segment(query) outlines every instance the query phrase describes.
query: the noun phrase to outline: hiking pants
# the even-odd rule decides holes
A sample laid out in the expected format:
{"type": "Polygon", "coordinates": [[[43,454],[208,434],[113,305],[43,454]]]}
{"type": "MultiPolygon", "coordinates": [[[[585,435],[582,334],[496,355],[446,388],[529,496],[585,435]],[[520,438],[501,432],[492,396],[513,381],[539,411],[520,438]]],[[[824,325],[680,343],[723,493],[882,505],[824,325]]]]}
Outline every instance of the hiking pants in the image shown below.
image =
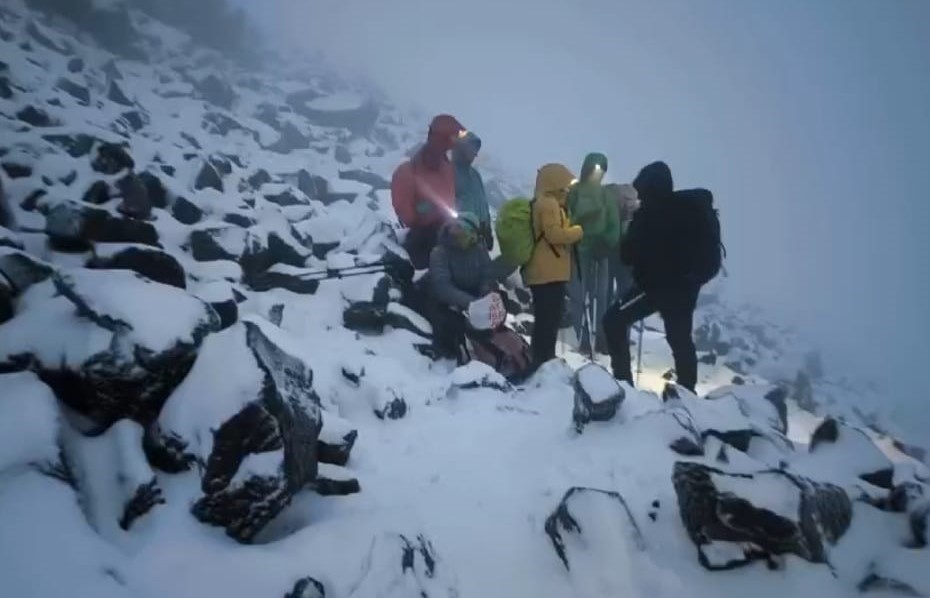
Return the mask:
{"type": "Polygon", "coordinates": [[[692,336],[693,320],[699,289],[694,289],[648,294],[634,289],[621,300],[613,304],[604,316],[603,327],[606,333],[614,377],[633,385],[629,336],[629,332],[633,323],[658,312],[664,320],[667,341],[673,353],[678,383],[694,392],[697,380],[697,360],[695,347],[692,336]]]}
{"type": "Polygon", "coordinates": [[[530,286],[533,302],[534,324],[531,339],[531,349],[534,367],[538,367],[555,357],[556,344],[565,300],[565,282],[554,282],[545,284],[530,286]]]}
{"type": "Polygon", "coordinates": [[[602,351],[607,350],[604,346],[605,336],[599,325],[612,299],[607,258],[580,260],[573,272],[574,275],[569,285],[572,323],[581,352],[588,353],[591,349],[591,337],[596,336],[595,349],[602,351]],[[595,335],[592,335],[590,328],[595,328],[595,335]]]}

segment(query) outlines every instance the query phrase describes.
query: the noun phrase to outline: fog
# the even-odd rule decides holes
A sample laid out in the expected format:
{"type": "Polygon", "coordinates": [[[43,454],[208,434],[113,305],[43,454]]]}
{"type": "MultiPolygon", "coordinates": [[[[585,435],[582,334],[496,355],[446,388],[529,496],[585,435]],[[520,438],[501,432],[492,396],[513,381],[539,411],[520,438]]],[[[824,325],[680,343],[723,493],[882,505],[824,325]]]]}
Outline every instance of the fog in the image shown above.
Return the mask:
{"type": "Polygon", "coordinates": [[[451,112],[483,138],[485,153],[527,180],[543,162],[562,161],[577,171],[586,152],[598,150],[609,155],[609,180],[628,182],[645,163],[662,158],[671,165],[678,187],[705,186],[714,192],[722,215],[731,286],[736,292],[802,328],[824,348],[830,361],[887,379],[900,422],[930,438],[930,405],[920,379],[928,353],[930,286],[930,209],[926,193],[930,186],[930,3],[923,0],[795,0],[527,1],[355,0],[324,1],[276,0],[261,3],[240,0],[279,41],[321,49],[340,67],[369,77],[399,103],[417,104],[430,112],[451,112]]]}

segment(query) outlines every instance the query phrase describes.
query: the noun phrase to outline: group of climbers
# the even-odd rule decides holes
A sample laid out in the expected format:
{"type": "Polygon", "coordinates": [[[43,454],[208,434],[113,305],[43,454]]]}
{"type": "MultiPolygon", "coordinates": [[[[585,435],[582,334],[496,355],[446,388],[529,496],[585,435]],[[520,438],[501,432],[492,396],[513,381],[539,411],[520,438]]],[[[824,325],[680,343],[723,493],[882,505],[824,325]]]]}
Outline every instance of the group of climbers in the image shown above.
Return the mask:
{"type": "Polygon", "coordinates": [[[723,256],[719,224],[711,193],[704,189],[675,191],[669,166],[659,161],[644,167],[632,184],[603,184],[608,165],[605,155],[593,152],[584,159],[578,180],[567,166],[551,162],[538,169],[533,197],[511,199],[499,209],[494,229],[482,177],[473,165],[482,141],[448,114],[433,118],[425,144],[393,173],[392,199],[399,221],[408,229],[403,243],[416,269],[426,269],[427,312],[434,328],[436,354],[462,363],[471,357],[480,358],[515,378],[528,374],[555,356],[567,295],[579,349],[593,357],[595,352],[609,354],[615,378],[633,384],[629,332],[633,323],[657,312],[663,318],[680,385],[694,390],[697,380],[697,360],[692,336],[693,316],[700,288],[718,274],[723,256]],[[494,268],[490,253],[495,247],[495,231],[502,261],[513,271],[519,268],[532,296],[534,322],[529,347],[497,317],[481,331],[469,317],[477,305],[484,311],[500,303],[497,286],[500,273],[494,268]]]}

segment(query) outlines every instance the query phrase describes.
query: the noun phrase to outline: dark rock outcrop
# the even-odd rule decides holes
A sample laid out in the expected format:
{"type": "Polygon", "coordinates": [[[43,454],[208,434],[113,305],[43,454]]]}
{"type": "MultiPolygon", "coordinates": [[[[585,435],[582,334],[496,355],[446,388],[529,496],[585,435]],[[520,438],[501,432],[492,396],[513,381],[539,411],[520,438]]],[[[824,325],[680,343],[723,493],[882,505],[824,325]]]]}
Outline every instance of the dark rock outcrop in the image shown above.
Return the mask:
{"type": "Polygon", "coordinates": [[[107,98],[111,101],[117,104],[128,107],[132,107],[134,104],[125,94],[121,88],[115,80],[111,80],[108,87],[107,98]]]}
{"type": "Polygon", "coordinates": [[[57,88],[63,91],[71,96],[81,104],[87,106],[90,102],[90,92],[87,87],[76,83],[67,78],[60,78],[57,83],[57,88]]]}
{"type": "Polygon", "coordinates": [[[236,95],[231,85],[217,76],[212,74],[195,84],[197,91],[204,100],[216,106],[227,109],[231,109],[236,99],[236,95]]]}
{"type": "Polygon", "coordinates": [[[730,473],[698,463],[678,462],[674,466],[673,479],[682,521],[690,537],[698,549],[698,557],[701,565],[710,570],[733,569],[758,559],[769,559],[772,555],[791,554],[815,563],[827,562],[827,546],[835,544],[850,526],[852,519],[852,505],[844,490],[836,486],[818,483],[780,471],[769,471],[752,474],[730,473]],[[729,555],[722,549],[723,545],[730,548],[729,555]]]}
{"type": "Polygon", "coordinates": [[[46,216],[46,231],[54,247],[64,250],[86,250],[92,242],[133,243],[155,246],[159,246],[157,230],[149,223],[137,220],[117,217],[107,210],[73,202],[63,202],[52,208],[46,216]]]}
{"type": "Polygon", "coordinates": [[[134,161],[127,151],[122,145],[111,143],[101,143],[97,148],[97,154],[95,158],[92,162],[92,169],[103,174],[113,175],[127,169],[132,169],[135,165],[134,161]]]}
{"type": "Polygon", "coordinates": [[[624,391],[613,375],[601,366],[593,363],[585,366],[578,370],[573,378],[574,398],[573,420],[578,431],[582,430],[585,425],[593,421],[603,422],[611,420],[616,414],[625,397],[624,391]]]}
{"type": "Polygon", "coordinates": [[[171,210],[172,216],[182,224],[191,225],[198,223],[203,218],[203,212],[198,206],[183,197],[177,197],[174,201],[171,210]]]}
{"type": "Polygon", "coordinates": [[[209,188],[215,189],[216,191],[223,192],[224,188],[222,178],[213,164],[209,161],[204,161],[198,174],[195,181],[194,188],[198,190],[209,188]]]}
{"type": "Polygon", "coordinates": [[[125,246],[118,246],[114,251],[103,244],[95,246],[95,255],[88,263],[88,268],[99,269],[116,269],[133,271],[150,280],[182,289],[186,289],[186,275],[184,269],[173,256],[161,250],[152,247],[131,245],[125,246]]]}

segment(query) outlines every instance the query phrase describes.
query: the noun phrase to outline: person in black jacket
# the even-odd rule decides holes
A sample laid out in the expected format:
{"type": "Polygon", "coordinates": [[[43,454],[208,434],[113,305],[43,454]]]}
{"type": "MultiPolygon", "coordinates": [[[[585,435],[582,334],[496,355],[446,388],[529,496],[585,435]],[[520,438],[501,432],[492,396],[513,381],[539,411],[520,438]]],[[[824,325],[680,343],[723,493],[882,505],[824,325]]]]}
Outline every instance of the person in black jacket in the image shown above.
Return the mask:
{"type": "Polygon", "coordinates": [[[629,330],[633,323],[657,312],[663,317],[668,344],[673,352],[678,383],[694,392],[697,379],[697,357],[692,335],[693,318],[699,291],[704,281],[693,256],[700,241],[704,205],[711,192],[703,190],[674,193],[671,171],[665,162],[654,162],[641,170],[633,183],[641,200],[641,206],[636,212],[621,245],[621,260],[633,268],[633,276],[637,286],[609,308],[603,318],[603,329],[606,333],[614,376],[619,380],[633,384],[629,338],[629,330]]]}

